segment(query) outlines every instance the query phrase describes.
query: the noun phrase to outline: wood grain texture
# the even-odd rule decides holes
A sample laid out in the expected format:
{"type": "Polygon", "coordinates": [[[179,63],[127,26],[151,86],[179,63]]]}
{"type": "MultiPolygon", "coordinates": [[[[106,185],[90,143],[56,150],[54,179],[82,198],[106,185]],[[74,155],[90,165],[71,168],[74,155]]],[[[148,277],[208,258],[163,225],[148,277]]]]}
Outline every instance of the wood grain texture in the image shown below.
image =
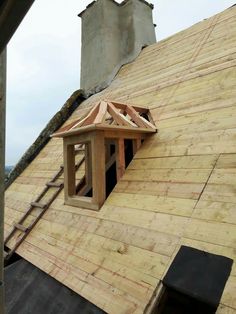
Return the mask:
{"type": "MultiPolygon", "coordinates": [[[[135,61],[122,67],[117,77],[108,88],[84,101],[63,126],[67,126],[80,118],[84,118],[97,102],[104,100],[150,108],[153,119],[159,132],[147,137],[111,194],[98,212],[64,204],[64,191],[60,194],[17,252],[27,260],[109,313],[116,314],[142,313],[181,245],[186,245],[217,254],[223,255],[236,260],[236,88],[236,6],[171,37],[144,49],[135,61]]],[[[29,205],[43,189],[45,185],[63,163],[62,139],[53,138],[25,170],[6,191],[6,205],[5,234],[7,235],[11,227],[23,214],[29,205]]],[[[230,277],[226,285],[217,314],[236,314],[236,267],[234,262],[230,277]]],[[[76,174],[77,180],[84,175],[84,168],[76,174]]],[[[13,239],[9,246],[15,245],[13,239]]],[[[63,181],[63,174],[58,181],[63,181]]],[[[96,182],[99,186],[99,177],[96,182]]]]}

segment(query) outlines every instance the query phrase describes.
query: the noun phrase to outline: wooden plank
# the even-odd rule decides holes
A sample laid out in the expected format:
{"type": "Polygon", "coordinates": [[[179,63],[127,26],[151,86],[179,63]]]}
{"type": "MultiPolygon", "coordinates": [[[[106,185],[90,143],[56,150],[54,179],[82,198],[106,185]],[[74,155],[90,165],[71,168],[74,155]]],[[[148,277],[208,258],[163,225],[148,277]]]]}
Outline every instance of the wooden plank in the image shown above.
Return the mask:
{"type": "Polygon", "coordinates": [[[134,169],[127,169],[123,177],[123,180],[130,181],[141,181],[150,182],[148,181],[155,182],[182,182],[197,183],[201,183],[206,181],[212,169],[180,169],[164,168],[162,169],[145,169],[147,170],[139,169],[140,170],[134,169]]]}
{"type": "Polygon", "coordinates": [[[184,233],[184,237],[191,239],[208,242],[213,244],[217,244],[227,246],[235,249],[236,247],[235,237],[236,231],[236,225],[216,222],[212,222],[204,220],[195,219],[191,219],[191,221],[188,226],[184,233]]]}
{"type": "Polygon", "coordinates": [[[220,169],[224,168],[222,169],[236,168],[236,154],[222,154],[219,159],[216,165],[217,170],[218,169],[220,169]]]}
{"type": "Polygon", "coordinates": [[[199,129],[203,130],[207,128],[209,130],[215,130],[220,129],[225,126],[227,128],[231,128],[235,127],[236,110],[235,106],[231,106],[233,107],[224,108],[213,110],[206,112],[200,112],[187,115],[180,117],[172,118],[160,121],[158,122],[158,128],[161,129],[172,127],[171,128],[179,126],[187,125],[191,124],[191,128],[193,125],[197,125],[199,129]]]}
{"type": "Polygon", "coordinates": [[[29,229],[28,228],[23,226],[23,225],[17,223],[13,226],[16,226],[14,227],[23,232],[25,232],[29,229]]]}
{"type": "Polygon", "coordinates": [[[229,198],[229,202],[223,202],[205,201],[201,199],[200,199],[193,213],[193,217],[195,218],[214,221],[227,223],[236,224],[236,218],[235,203],[231,203],[229,198]]]}
{"type": "Polygon", "coordinates": [[[71,129],[77,128],[82,126],[86,126],[87,125],[92,124],[98,112],[99,108],[99,103],[97,103],[88,114],[85,118],[80,121],[79,120],[76,124],[75,123],[71,129]]]}
{"type": "Polygon", "coordinates": [[[127,105],[126,107],[126,111],[127,113],[131,118],[137,125],[138,127],[145,128],[151,128],[149,127],[153,128],[152,124],[151,126],[147,123],[145,122],[147,121],[143,121],[139,115],[132,107],[132,106],[127,105]]]}
{"type": "Polygon", "coordinates": [[[130,297],[122,291],[111,286],[93,276],[81,271],[76,267],[67,264],[60,259],[55,257],[48,253],[34,246],[25,243],[21,246],[26,249],[20,253],[24,256],[23,257],[31,259],[35,265],[48,273],[59,281],[62,282],[71,289],[80,292],[78,293],[91,302],[96,303],[98,307],[109,313],[120,314],[124,313],[124,311],[133,311],[138,307],[139,302],[133,298],[130,297]],[[43,264],[38,261],[43,259],[44,260],[43,264]],[[36,258],[37,254],[41,259],[36,258]]]}
{"type": "Polygon", "coordinates": [[[113,191],[123,193],[129,193],[145,195],[164,196],[169,197],[173,197],[191,199],[198,199],[203,188],[205,183],[200,183],[178,182],[155,182],[155,185],[152,181],[148,182],[134,181],[130,181],[120,180],[113,191]]]}
{"type": "Polygon", "coordinates": [[[116,123],[121,126],[132,127],[133,129],[133,124],[129,121],[127,119],[126,120],[124,116],[120,114],[113,104],[109,102],[108,105],[108,111],[116,123]]]}
{"type": "Polygon", "coordinates": [[[156,213],[148,211],[143,210],[139,210],[132,208],[128,208],[109,206],[105,204],[103,207],[103,210],[98,217],[121,223],[127,224],[139,227],[143,227],[148,229],[170,234],[180,236],[183,232],[186,226],[189,222],[189,218],[175,215],[171,215],[162,213],[156,213]]]}
{"type": "MultiPolygon", "coordinates": [[[[58,210],[50,209],[38,224],[35,230],[46,235],[50,235],[57,239],[61,239],[63,242],[71,244],[79,242],[81,235],[85,233],[94,233],[105,238],[111,239],[133,246],[157,253],[161,255],[170,256],[172,255],[177,243],[179,242],[179,237],[169,234],[130,225],[112,221],[100,219],[95,217],[88,217],[68,212],[58,210]],[[112,223],[112,229],[110,227],[112,223]]],[[[21,217],[22,213],[17,213],[17,211],[7,207],[6,221],[12,224],[12,220],[17,220],[21,217]]],[[[32,211],[32,219],[37,215],[32,211]]]]}
{"type": "Polygon", "coordinates": [[[231,308],[223,305],[221,303],[217,309],[216,314],[234,314],[236,313],[236,309],[231,308]]]}
{"type": "Polygon", "coordinates": [[[235,299],[236,291],[236,277],[234,276],[230,276],[227,282],[221,299],[221,303],[226,306],[228,306],[235,309],[236,311],[236,297],[235,299]]]}
{"type": "Polygon", "coordinates": [[[201,200],[210,201],[222,202],[226,202],[227,203],[230,199],[230,202],[235,204],[236,202],[235,188],[235,184],[231,184],[229,181],[228,184],[207,184],[207,185],[201,198],[201,200]]]}
{"type": "Polygon", "coordinates": [[[49,237],[37,232],[33,232],[28,241],[38,247],[48,251],[54,256],[58,256],[62,259],[68,256],[68,263],[73,263],[75,267],[74,258],[79,262],[80,260],[80,269],[87,273],[91,273],[96,276],[95,272],[98,273],[100,268],[110,272],[110,276],[106,278],[110,280],[113,278],[112,273],[117,273],[117,276],[124,277],[129,285],[129,280],[140,285],[140,290],[154,289],[157,279],[157,278],[162,276],[165,265],[169,262],[169,257],[164,256],[151,252],[125,245],[124,244],[100,237],[92,235],[85,235],[82,239],[82,244],[79,248],[54,238],[49,237]],[[150,274],[150,273],[152,268],[154,273],[150,274]],[[71,256],[67,255],[72,251],[71,256]]]}
{"type": "Polygon", "coordinates": [[[105,116],[107,112],[107,103],[105,101],[101,101],[100,104],[98,112],[96,118],[94,120],[94,124],[99,123],[100,123],[104,122],[105,116]]]}
{"type": "Polygon", "coordinates": [[[205,132],[198,135],[190,133],[188,129],[182,131],[178,130],[184,135],[180,135],[181,139],[171,141],[168,137],[172,135],[173,136],[178,136],[172,132],[165,133],[164,130],[161,135],[153,135],[152,140],[150,139],[146,140],[142,146],[142,148],[136,153],[136,158],[151,158],[168,156],[193,155],[204,155],[230,153],[236,153],[236,144],[234,138],[236,134],[236,129],[231,129],[227,130],[205,132]],[[165,143],[158,143],[164,136],[166,137],[165,142],[169,141],[169,144],[165,143]]]}
{"type": "Polygon", "coordinates": [[[146,211],[150,211],[170,214],[184,216],[191,216],[194,207],[196,203],[196,200],[177,198],[173,198],[162,196],[147,195],[139,194],[117,193],[112,193],[106,202],[106,205],[112,206],[116,206],[128,208],[134,208],[146,211]]]}
{"type": "Polygon", "coordinates": [[[40,208],[44,209],[47,205],[42,203],[36,202],[31,202],[31,206],[40,208]]]}
{"type": "Polygon", "coordinates": [[[218,156],[219,155],[197,155],[193,156],[189,156],[167,157],[154,158],[144,159],[136,159],[136,158],[129,164],[129,168],[127,169],[140,169],[149,170],[163,168],[172,169],[170,168],[177,169],[211,169],[214,165],[218,156]]]}

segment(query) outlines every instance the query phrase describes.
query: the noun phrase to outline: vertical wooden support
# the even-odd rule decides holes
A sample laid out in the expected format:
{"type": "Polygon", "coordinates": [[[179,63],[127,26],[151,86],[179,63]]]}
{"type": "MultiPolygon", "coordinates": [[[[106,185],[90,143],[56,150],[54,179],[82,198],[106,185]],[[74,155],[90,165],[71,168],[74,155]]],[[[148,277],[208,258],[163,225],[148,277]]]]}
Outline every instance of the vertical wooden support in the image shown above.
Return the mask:
{"type": "Polygon", "coordinates": [[[122,138],[118,138],[116,147],[117,149],[117,163],[116,161],[117,183],[123,175],[125,171],[125,154],[124,139],[122,138]]]}
{"type": "Polygon", "coordinates": [[[5,121],[6,89],[6,50],[0,56],[0,313],[3,314],[4,312],[4,279],[3,273],[4,271],[3,266],[4,260],[3,262],[4,256],[4,240],[3,242],[4,234],[4,192],[5,170],[5,121]]]}
{"type": "Polygon", "coordinates": [[[92,157],[91,142],[85,144],[85,181],[86,187],[92,187],[92,157]]]}
{"type": "Polygon", "coordinates": [[[68,199],[68,196],[72,196],[75,195],[76,191],[75,186],[75,154],[74,145],[70,145],[67,139],[64,142],[64,179],[67,184],[65,184],[65,199],[68,199]]]}
{"type": "Polygon", "coordinates": [[[93,193],[92,202],[99,205],[99,207],[103,204],[106,198],[106,187],[105,174],[106,176],[105,167],[105,145],[104,134],[103,130],[98,132],[94,133],[92,137],[92,173],[93,189],[93,193]]]}

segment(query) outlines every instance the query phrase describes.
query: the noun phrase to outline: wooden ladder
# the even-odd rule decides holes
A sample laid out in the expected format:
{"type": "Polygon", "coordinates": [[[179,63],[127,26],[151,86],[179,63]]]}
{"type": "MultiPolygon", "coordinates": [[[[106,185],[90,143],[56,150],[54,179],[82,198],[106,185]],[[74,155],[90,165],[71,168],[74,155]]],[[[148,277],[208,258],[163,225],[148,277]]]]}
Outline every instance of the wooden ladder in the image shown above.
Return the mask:
{"type": "MultiPolygon", "coordinates": [[[[5,251],[5,262],[7,262],[25,239],[34,227],[44,214],[49,207],[60,193],[64,186],[64,183],[56,183],[57,179],[61,176],[64,170],[64,166],[61,166],[58,172],[53,177],[50,182],[46,183],[45,187],[38,197],[34,200],[36,201],[30,203],[30,207],[17,223],[16,223],[11,231],[4,241],[5,251]],[[41,209],[39,214],[27,228],[23,224],[27,218],[36,207],[41,209]],[[15,244],[12,249],[8,249],[6,246],[9,241],[14,235],[16,231],[20,231],[22,235],[19,239],[15,244]],[[40,202],[45,195],[51,188],[56,188],[56,190],[51,197],[45,204],[40,202]]],[[[84,156],[75,166],[75,170],[77,171],[85,160],[84,156]]]]}

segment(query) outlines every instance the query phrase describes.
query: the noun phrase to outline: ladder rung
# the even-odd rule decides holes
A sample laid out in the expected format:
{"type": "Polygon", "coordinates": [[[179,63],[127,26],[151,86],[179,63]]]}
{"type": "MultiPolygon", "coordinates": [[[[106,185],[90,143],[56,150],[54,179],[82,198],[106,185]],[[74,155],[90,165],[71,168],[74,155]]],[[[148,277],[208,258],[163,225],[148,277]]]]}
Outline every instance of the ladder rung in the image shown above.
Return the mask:
{"type": "Polygon", "coordinates": [[[32,206],[44,209],[47,207],[47,204],[43,204],[38,202],[31,202],[31,206],[32,206]]]}
{"type": "Polygon", "coordinates": [[[62,187],[63,183],[49,182],[46,184],[48,187],[55,187],[59,188],[62,187]]]}
{"type": "Polygon", "coordinates": [[[28,230],[28,228],[23,226],[23,225],[17,223],[13,226],[16,226],[14,227],[22,231],[23,232],[29,231],[28,230]]]}

